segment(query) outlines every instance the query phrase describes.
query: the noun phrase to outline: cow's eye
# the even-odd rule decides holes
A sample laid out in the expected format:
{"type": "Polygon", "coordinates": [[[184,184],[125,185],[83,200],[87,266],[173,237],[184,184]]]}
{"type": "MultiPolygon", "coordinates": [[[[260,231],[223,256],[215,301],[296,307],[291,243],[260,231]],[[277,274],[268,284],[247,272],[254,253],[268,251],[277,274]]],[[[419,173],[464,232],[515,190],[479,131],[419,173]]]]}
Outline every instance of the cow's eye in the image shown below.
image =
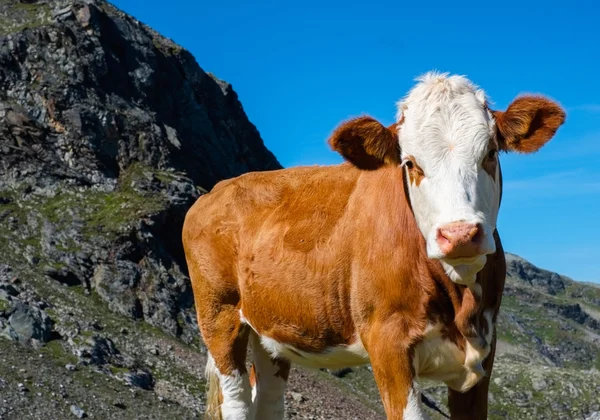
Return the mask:
{"type": "Polygon", "coordinates": [[[410,170],[414,168],[414,164],[411,159],[407,159],[403,162],[403,166],[407,166],[405,167],[410,170]]]}
{"type": "Polygon", "coordinates": [[[492,149],[488,152],[487,157],[488,159],[492,160],[496,158],[497,154],[497,149],[492,149]]]}

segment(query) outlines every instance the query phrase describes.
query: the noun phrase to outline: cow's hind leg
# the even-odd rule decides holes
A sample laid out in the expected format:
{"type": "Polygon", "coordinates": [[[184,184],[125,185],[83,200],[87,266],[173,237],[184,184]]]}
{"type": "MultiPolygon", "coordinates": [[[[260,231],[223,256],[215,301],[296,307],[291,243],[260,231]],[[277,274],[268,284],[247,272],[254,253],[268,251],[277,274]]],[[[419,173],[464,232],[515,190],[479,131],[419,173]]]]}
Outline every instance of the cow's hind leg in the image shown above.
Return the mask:
{"type": "Polygon", "coordinates": [[[238,311],[231,305],[214,306],[214,310],[203,311],[199,310],[198,318],[203,337],[209,352],[209,356],[206,368],[207,390],[207,399],[205,419],[216,420],[254,420],[252,400],[252,389],[250,384],[249,375],[245,365],[249,330],[247,326],[241,324],[238,311]]]}
{"type": "Polygon", "coordinates": [[[249,327],[241,322],[240,315],[241,298],[233,264],[231,260],[231,240],[221,235],[210,236],[208,231],[201,235],[196,232],[194,236],[188,232],[194,232],[190,226],[183,236],[186,258],[193,291],[198,323],[202,337],[209,354],[206,370],[207,388],[207,400],[205,418],[212,420],[254,420],[252,405],[252,393],[246,363],[249,327]]]}
{"type": "Polygon", "coordinates": [[[252,354],[253,382],[253,399],[256,416],[256,420],[283,420],[285,411],[284,408],[284,396],[290,369],[290,362],[280,359],[272,359],[268,352],[263,347],[257,334],[251,331],[250,336],[250,342],[252,354]]]}

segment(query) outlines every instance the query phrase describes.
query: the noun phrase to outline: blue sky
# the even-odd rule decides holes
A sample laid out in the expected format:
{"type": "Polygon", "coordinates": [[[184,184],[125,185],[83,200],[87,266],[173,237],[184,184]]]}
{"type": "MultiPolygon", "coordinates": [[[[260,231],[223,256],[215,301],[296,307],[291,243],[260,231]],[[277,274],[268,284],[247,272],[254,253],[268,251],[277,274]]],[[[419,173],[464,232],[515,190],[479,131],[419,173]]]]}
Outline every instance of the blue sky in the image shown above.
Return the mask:
{"type": "Polygon", "coordinates": [[[386,124],[393,123],[396,102],[410,89],[416,76],[430,70],[463,74],[485,89],[497,109],[504,109],[519,93],[542,93],[558,101],[567,109],[567,122],[549,144],[535,155],[501,155],[505,189],[499,220],[499,230],[506,250],[520,255],[537,265],[583,281],[600,281],[600,76],[599,31],[596,23],[600,7],[591,1],[574,3],[550,1],[459,2],[425,1],[297,1],[178,1],[138,0],[115,0],[114,4],[183,46],[195,56],[201,67],[233,85],[251,121],[257,126],[266,144],[285,167],[307,164],[337,164],[342,160],[327,148],[326,139],[337,124],[350,117],[368,113],[386,124]]]}

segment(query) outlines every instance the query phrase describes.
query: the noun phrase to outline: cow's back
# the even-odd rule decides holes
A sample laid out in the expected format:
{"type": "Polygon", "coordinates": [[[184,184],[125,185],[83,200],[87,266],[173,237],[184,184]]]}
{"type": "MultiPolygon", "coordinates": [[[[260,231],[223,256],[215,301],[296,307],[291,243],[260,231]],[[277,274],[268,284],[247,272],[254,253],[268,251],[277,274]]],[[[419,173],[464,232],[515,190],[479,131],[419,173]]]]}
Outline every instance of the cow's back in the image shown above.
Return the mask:
{"type": "Polygon", "coordinates": [[[306,223],[317,223],[321,229],[317,229],[317,236],[331,223],[341,216],[352,191],[355,187],[360,172],[346,163],[335,166],[310,166],[260,172],[251,172],[217,183],[210,192],[200,197],[187,213],[183,231],[183,241],[194,241],[216,232],[244,227],[246,232],[255,233],[268,222],[297,226],[306,223]]]}

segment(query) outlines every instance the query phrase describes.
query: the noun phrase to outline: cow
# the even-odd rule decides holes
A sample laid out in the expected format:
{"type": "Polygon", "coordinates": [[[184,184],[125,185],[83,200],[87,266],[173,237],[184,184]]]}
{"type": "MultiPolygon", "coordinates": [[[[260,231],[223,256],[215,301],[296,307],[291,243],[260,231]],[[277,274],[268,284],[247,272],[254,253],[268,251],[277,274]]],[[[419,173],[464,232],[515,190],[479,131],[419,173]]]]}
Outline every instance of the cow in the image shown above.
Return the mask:
{"type": "Polygon", "coordinates": [[[304,166],[248,173],[218,183],[192,206],[185,217],[182,239],[193,290],[200,332],[208,350],[206,373],[208,384],[207,418],[271,420],[284,418],[284,391],[292,363],[308,367],[333,369],[370,364],[388,419],[428,419],[422,407],[417,379],[424,378],[445,382],[449,390],[448,407],[452,419],[487,419],[489,379],[492,371],[496,342],[495,325],[504,286],[507,265],[496,225],[503,191],[499,152],[534,153],[546,144],[567,118],[561,105],[542,95],[520,95],[503,111],[491,110],[486,93],[465,76],[430,71],[416,79],[416,84],[397,105],[396,123],[387,127],[366,114],[340,123],[327,142],[343,159],[342,164],[325,166],[304,166]],[[246,367],[247,348],[252,355],[246,367]]]}

